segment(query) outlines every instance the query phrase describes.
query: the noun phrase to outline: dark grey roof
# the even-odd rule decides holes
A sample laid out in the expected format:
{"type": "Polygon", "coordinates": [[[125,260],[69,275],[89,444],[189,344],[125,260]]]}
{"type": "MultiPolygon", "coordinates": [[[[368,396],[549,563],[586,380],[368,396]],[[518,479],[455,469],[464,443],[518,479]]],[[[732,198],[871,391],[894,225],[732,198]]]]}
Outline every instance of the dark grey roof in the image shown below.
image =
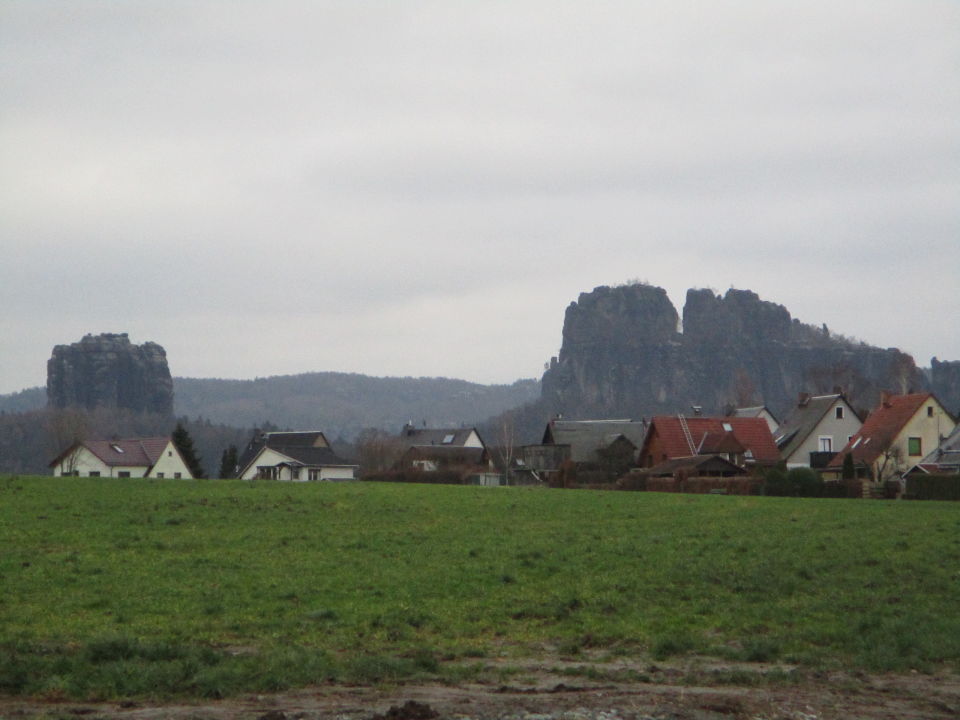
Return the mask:
{"type": "Polygon", "coordinates": [[[570,459],[576,462],[588,462],[596,460],[596,450],[608,447],[614,441],[621,436],[627,439],[638,449],[642,446],[647,428],[647,422],[618,419],[614,420],[553,420],[548,424],[544,434],[543,444],[554,445],[570,445],[570,459]]]}
{"type": "Polygon", "coordinates": [[[738,417],[758,417],[765,411],[770,415],[777,424],[779,424],[779,422],[775,415],[764,405],[759,406],[741,407],[733,409],[729,416],[738,417]]]}
{"type": "Polygon", "coordinates": [[[315,467],[328,466],[348,466],[352,464],[336,455],[330,448],[321,448],[298,446],[276,446],[268,443],[267,447],[291,458],[307,466],[315,467]]]}
{"type": "MultiPolygon", "coordinates": [[[[403,443],[409,446],[425,446],[429,445],[464,446],[472,432],[476,432],[475,428],[419,428],[408,426],[403,429],[401,436],[403,443]]],[[[480,438],[479,432],[476,437],[480,438]]],[[[480,442],[484,444],[481,437],[480,442]]]]}
{"type": "Polygon", "coordinates": [[[842,395],[838,394],[812,396],[805,404],[797,406],[791,414],[778,428],[775,434],[775,440],[783,458],[789,457],[796,449],[800,447],[838,399],[843,401],[847,410],[856,416],[855,412],[842,395]]]}

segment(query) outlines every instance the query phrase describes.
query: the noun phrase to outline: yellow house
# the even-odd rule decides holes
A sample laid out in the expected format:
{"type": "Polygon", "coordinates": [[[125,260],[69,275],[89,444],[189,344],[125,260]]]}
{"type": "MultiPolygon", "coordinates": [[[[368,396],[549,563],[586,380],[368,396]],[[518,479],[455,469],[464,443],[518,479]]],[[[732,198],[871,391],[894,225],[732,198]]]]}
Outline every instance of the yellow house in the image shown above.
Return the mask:
{"type": "Polygon", "coordinates": [[[871,413],[861,428],[829,463],[824,473],[836,477],[841,475],[845,455],[851,454],[858,470],[868,469],[876,481],[896,479],[940,444],[943,439],[951,434],[958,422],[930,392],[904,395],[882,395],[880,406],[871,413]]]}

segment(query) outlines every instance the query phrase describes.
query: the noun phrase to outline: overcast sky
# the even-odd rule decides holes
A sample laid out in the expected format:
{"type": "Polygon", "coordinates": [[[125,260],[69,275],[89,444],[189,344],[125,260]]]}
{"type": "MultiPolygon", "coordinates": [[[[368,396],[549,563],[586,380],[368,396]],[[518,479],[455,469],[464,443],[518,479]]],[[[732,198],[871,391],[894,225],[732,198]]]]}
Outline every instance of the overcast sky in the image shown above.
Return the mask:
{"type": "Polygon", "coordinates": [[[679,311],[688,287],[746,288],[785,306],[800,320],[913,354],[920,365],[960,357],[960,3],[951,1],[537,2],[51,2],[2,0],[0,18],[0,394],[42,384],[52,347],[92,332],[129,332],[132,341],[163,344],[174,376],[242,378],[325,370],[507,382],[537,375],[560,347],[564,308],[581,292],[638,278],[666,288],[679,311]]]}

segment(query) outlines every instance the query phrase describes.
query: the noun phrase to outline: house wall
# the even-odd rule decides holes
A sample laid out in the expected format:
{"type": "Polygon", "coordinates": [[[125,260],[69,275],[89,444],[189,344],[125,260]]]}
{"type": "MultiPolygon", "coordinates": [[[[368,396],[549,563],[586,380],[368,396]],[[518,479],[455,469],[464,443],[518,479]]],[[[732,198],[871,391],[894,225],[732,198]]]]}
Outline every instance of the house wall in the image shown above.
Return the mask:
{"type": "Polygon", "coordinates": [[[150,472],[149,477],[162,477],[166,479],[176,478],[178,472],[182,479],[193,479],[188,467],[171,441],[167,445],[159,458],[150,472]]]}
{"type": "Polygon", "coordinates": [[[810,452],[819,452],[819,437],[828,436],[832,438],[832,452],[836,453],[843,449],[850,439],[861,427],[862,423],[844,400],[838,398],[802,444],[785,460],[788,469],[798,467],[810,467],[810,452]],[[835,418],[837,405],[844,408],[844,418],[839,420],[835,418]]]}
{"type": "MultiPolygon", "coordinates": [[[[63,476],[77,473],[81,476],[89,476],[90,472],[95,472],[104,477],[111,477],[111,468],[86,448],[80,447],[73,451],[54,467],[54,476],[63,476]]],[[[131,476],[142,476],[147,468],[139,468],[139,472],[135,475],[131,471],[131,476]]]]}
{"type": "Polygon", "coordinates": [[[351,466],[325,466],[320,468],[321,474],[320,480],[324,481],[355,480],[355,467],[351,466]]]}
{"type": "Polygon", "coordinates": [[[243,473],[240,479],[247,480],[254,480],[257,476],[257,470],[258,466],[273,466],[291,459],[286,456],[268,447],[264,447],[249,466],[243,473]]]}
{"type": "Polygon", "coordinates": [[[646,438],[646,439],[637,463],[642,467],[651,467],[669,459],[665,453],[659,434],[655,425],[646,438]]]}
{"type": "Polygon", "coordinates": [[[470,434],[466,440],[463,445],[464,447],[483,448],[484,445],[476,431],[472,430],[470,434]]]}
{"type": "Polygon", "coordinates": [[[955,429],[956,424],[935,399],[931,398],[919,408],[891,444],[893,455],[884,468],[884,458],[882,454],[875,462],[873,467],[875,479],[882,480],[897,477],[919,461],[928,453],[939,445],[941,437],[946,437],[955,429]],[[909,455],[909,437],[919,437],[921,441],[920,453],[916,455],[909,455]],[[933,408],[932,418],[928,413],[928,408],[933,408]]]}

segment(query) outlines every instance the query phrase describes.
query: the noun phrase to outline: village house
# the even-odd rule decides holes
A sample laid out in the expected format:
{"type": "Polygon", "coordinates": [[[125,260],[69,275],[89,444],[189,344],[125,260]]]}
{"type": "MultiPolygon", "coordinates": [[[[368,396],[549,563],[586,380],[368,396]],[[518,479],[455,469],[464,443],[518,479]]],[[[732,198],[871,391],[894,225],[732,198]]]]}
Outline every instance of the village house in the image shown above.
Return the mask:
{"type": "Polygon", "coordinates": [[[650,468],[669,460],[704,455],[717,455],[740,467],[776,464],[781,458],[766,420],[761,417],[714,417],[677,415],[673,416],[655,416],[652,420],[640,451],[639,465],[650,468]]]}
{"type": "Polygon", "coordinates": [[[727,416],[734,417],[759,417],[764,419],[767,423],[770,429],[771,433],[776,433],[780,423],[770,410],[764,405],[759,406],[732,408],[727,414],[727,416]]]}
{"type": "Polygon", "coordinates": [[[458,474],[462,481],[470,484],[497,485],[502,484],[502,479],[482,438],[476,428],[418,428],[408,423],[401,432],[401,443],[407,447],[397,464],[398,469],[411,469],[427,472],[445,472],[458,474]]]}
{"type": "Polygon", "coordinates": [[[800,393],[797,406],[775,433],[775,440],[788,469],[799,467],[824,468],[836,454],[837,450],[848,442],[862,426],[862,420],[849,403],[843,393],[838,392],[833,394],[813,396],[806,393],[800,393]]]}
{"type": "Polygon", "coordinates": [[[547,424],[540,444],[521,447],[520,460],[526,471],[539,481],[548,480],[551,474],[558,472],[563,463],[568,461],[581,465],[603,466],[612,465],[621,470],[636,463],[637,453],[644,440],[647,428],[647,422],[627,419],[567,420],[556,418],[547,424]]]}
{"type": "Polygon", "coordinates": [[[108,440],[88,440],[75,442],[49,463],[55,476],[179,479],[193,479],[183,458],[169,437],[145,437],[108,440]]]}
{"type": "Polygon", "coordinates": [[[357,467],[337,456],[321,431],[290,431],[286,432],[256,432],[238,462],[239,470],[238,477],[245,480],[264,479],[299,482],[316,481],[345,481],[354,479],[357,467]]]}
{"type": "Polygon", "coordinates": [[[867,475],[878,482],[899,478],[907,469],[921,461],[925,455],[940,446],[941,442],[955,430],[957,422],[932,393],[918,393],[902,395],[890,395],[883,393],[879,406],[870,414],[860,429],[843,448],[833,457],[824,470],[824,476],[837,480],[841,477],[844,458],[848,454],[852,456],[855,468],[859,476],[867,475]]]}

